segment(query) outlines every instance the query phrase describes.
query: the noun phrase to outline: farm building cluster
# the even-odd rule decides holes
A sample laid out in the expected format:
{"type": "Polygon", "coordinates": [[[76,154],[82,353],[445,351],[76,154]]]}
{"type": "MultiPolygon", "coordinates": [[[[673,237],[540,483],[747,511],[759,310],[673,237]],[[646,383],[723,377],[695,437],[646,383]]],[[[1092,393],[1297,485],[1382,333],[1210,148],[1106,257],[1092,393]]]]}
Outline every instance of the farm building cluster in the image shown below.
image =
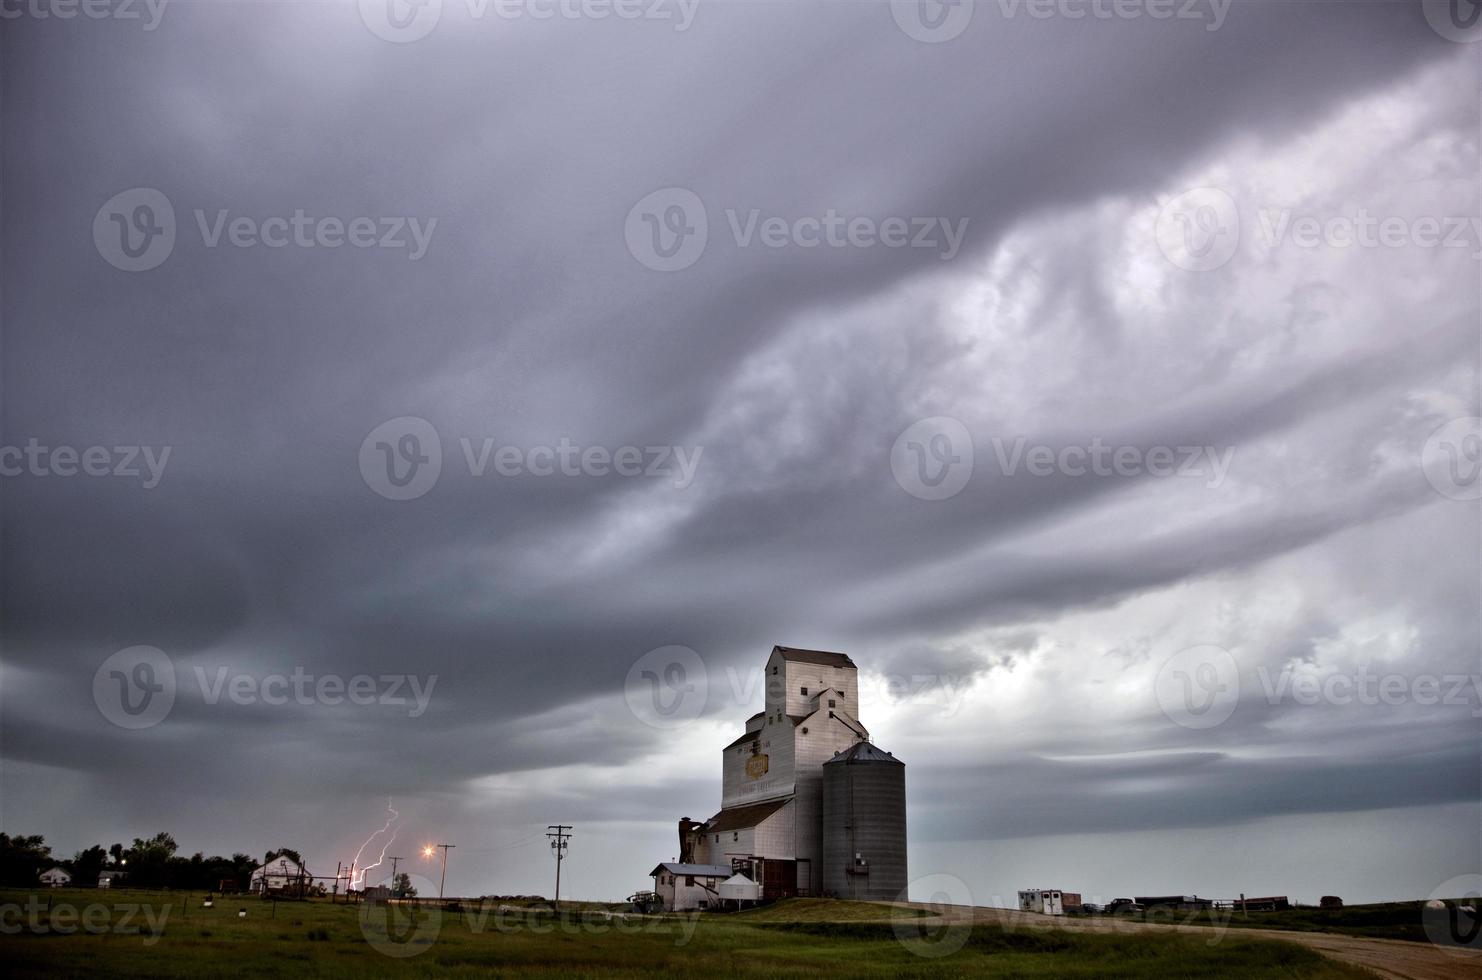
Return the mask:
{"type": "Polygon", "coordinates": [[[870,742],[870,733],[859,719],[858,670],[846,654],[775,646],[764,667],[764,708],[746,721],[744,733],[723,749],[721,809],[706,821],[679,820],[679,858],[654,867],[655,892],[666,910],[733,907],[756,901],[795,896],[826,896],[871,900],[903,899],[907,877],[904,763],[870,742]]]}
{"type": "MultiPolygon", "coordinates": [[[[1138,896],[1134,898],[1117,898],[1104,905],[1084,903],[1081,894],[1057,889],[1027,889],[1018,891],[1019,911],[1056,916],[1099,913],[1116,914],[1154,911],[1201,912],[1209,910],[1228,910],[1244,912],[1274,912],[1289,910],[1293,905],[1286,896],[1247,897],[1243,895],[1235,899],[1208,899],[1193,895],[1138,896]]],[[[1318,906],[1323,909],[1338,909],[1344,906],[1339,896],[1322,896],[1318,906]]]]}

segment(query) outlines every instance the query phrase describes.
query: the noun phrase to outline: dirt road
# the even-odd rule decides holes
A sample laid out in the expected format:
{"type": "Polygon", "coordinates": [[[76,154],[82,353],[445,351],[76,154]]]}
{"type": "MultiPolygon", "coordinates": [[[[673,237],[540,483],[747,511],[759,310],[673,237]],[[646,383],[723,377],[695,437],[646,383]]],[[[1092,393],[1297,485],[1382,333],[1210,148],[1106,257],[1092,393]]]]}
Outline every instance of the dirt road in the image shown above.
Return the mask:
{"type": "MultiPolygon", "coordinates": [[[[1005,909],[950,906],[942,917],[951,920],[996,923],[1009,928],[1032,928],[1125,933],[1143,931],[1175,930],[1207,934],[1212,942],[1229,937],[1248,937],[1278,940],[1305,946],[1332,958],[1365,968],[1392,980],[1482,980],[1482,952],[1440,947],[1427,943],[1361,938],[1335,934],[1262,929],[1220,929],[1212,926],[1151,924],[1112,918],[1074,918],[1054,917],[1005,909]]],[[[922,903],[909,903],[910,907],[929,910],[935,907],[922,903]]]]}

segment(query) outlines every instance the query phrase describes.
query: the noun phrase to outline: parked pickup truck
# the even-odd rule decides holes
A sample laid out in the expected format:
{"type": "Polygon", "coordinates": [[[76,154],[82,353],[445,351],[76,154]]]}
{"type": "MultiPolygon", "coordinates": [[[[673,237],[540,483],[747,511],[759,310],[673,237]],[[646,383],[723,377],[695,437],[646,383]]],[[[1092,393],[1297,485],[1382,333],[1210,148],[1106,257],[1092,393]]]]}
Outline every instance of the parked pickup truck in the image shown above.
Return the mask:
{"type": "Polygon", "coordinates": [[[1145,907],[1129,898],[1116,898],[1105,907],[1106,914],[1127,914],[1145,911],[1145,907]]]}

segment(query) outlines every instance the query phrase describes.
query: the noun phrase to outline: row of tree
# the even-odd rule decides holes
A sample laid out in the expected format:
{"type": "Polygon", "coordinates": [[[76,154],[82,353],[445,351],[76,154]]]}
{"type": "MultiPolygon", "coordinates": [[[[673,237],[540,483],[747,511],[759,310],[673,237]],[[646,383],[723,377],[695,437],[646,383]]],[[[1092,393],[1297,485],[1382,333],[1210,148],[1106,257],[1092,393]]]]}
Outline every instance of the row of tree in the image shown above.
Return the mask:
{"type": "Polygon", "coordinates": [[[302,866],[302,858],[297,850],[286,848],[268,851],[261,862],[245,853],[234,853],[231,857],[205,856],[199,852],[187,858],[177,854],[178,846],[172,834],[161,832],[148,839],[135,838],[129,847],[117,842],[108,847],[94,845],[76,853],[70,859],[56,857],[42,835],[11,835],[0,832],[0,886],[35,887],[41,873],[53,867],[61,867],[70,874],[75,885],[93,888],[103,871],[111,871],[124,876],[120,884],[130,887],[217,890],[226,881],[233,889],[246,890],[253,869],[280,856],[286,856],[302,866]]]}

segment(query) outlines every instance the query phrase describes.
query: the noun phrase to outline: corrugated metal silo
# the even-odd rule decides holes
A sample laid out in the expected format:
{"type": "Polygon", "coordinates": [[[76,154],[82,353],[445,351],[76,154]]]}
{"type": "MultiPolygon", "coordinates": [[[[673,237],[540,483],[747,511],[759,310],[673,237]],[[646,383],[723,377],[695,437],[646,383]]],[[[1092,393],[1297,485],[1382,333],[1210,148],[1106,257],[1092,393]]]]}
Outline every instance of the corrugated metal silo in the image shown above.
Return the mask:
{"type": "Polygon", "coordinates": [[[869,742],[860,742],[823,764],[823,890],[843,898],[866,900],[896,900],[907,887],[906,822],[904,763],[869,742]]]}

